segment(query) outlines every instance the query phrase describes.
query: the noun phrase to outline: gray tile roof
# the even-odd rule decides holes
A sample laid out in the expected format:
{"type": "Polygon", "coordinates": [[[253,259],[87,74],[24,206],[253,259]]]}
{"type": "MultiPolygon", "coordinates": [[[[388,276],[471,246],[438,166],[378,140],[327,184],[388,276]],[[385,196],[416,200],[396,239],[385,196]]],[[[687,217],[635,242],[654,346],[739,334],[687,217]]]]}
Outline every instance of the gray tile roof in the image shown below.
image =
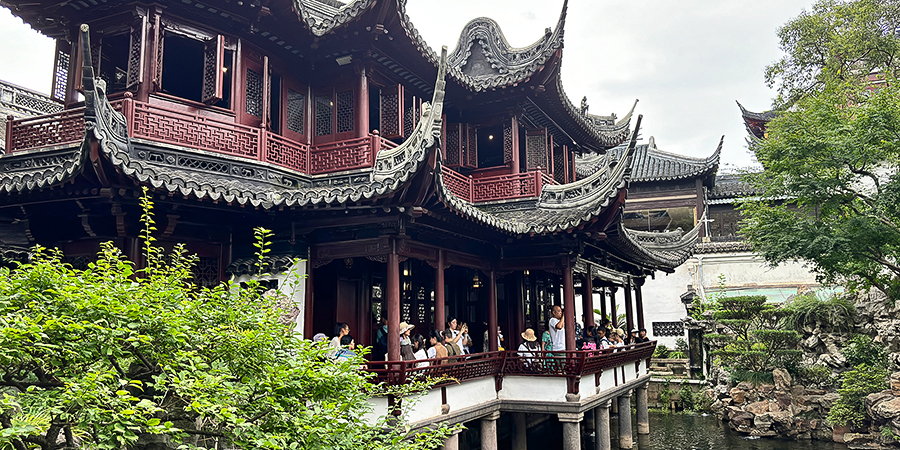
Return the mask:
{"type": "MultiPolygon", "coordinates": [[[[655,140],[652,136],[649,143],[636,146],[634,157],[634,164],[631,181],[637,183],[659,181],[668,181],[704,177],[714,174],[718,168],[724,137],[723,136],[713,154],[706,158],[694,158],[661,151],[656,147],[655,140]]],[[[587,176],[598,168],[607,163],[605,155],[587,154],[576,157],[576,172],[579,177],[587,176]]],[[[620,159],[626,148],[620,145],[608,151],[612,159],[620,159]]]]}

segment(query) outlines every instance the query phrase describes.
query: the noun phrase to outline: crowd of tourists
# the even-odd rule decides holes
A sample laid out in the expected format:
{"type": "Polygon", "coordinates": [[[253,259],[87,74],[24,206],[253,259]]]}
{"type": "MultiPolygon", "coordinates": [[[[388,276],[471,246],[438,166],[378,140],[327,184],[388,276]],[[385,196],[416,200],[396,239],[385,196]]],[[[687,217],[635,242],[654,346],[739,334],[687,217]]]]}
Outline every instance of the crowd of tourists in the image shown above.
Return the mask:
{"type": "MultiPolygon", "coordinates": [[[[475,347],[467,325],[451,317],[443,330],[430,330],[427,334],[413,333],[415,326],[402,321],[399,325],[400,358],[405,361],[416,361],[415,366],[420,367],[452,361],[452,357],[462,358],[475,352],[475,347]]],[[[587,351],[621,347],[650,341],[644,328],[630,330],[627,334],[604,317],[599,323],[584,328],[577,322],[573,325],[576,338],[576,349],[587,351]]],[[[566,351],[565,331],[567,326],[561,306],[552,306],[551,317],[537,334],[531,327],[521,333],[522,342],[517,349],[517,353],[531,361],[538,351],[557,352],[566,351]]],[[[335,360],[356,356],[356,345],[347,323],[337,323],[329,345],[328,358],[335,360]]],[[[387,320],[383,319],[380,327],[376,333],[376,340],[372,353],[374,360],[386,360],[389,336],[387,320]]],[[[489,332],[485,330],[482,342],[482,352],[489,352],[489,332]]],[[[504,337],[498,325],[497,333],[498,349],[503,350],[504,337]]],[[[312,340],[319,341],[327,340],[325,334],[319,333],[312,340]]]]}

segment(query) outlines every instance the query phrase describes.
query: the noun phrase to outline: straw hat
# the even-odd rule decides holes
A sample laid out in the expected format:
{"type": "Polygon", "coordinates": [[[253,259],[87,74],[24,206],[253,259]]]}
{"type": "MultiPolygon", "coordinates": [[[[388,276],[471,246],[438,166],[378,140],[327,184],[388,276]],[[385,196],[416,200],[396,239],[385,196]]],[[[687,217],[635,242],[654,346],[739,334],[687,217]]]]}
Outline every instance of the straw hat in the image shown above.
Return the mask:
{"type": "Polygon", "coordinates": [[[620,337],[624,335],[624,331],[621,328],[617,328],[613,330],[613,332],[620,336],[620,337]]]}
{"type": "Polygon", "coordinates": [[[400,331],[399,332],[402,336],[405,332],[413,329],[415,325],[408,324],[405,322],[401,322],[399,327],[400,331]]]}
{"type": "Polygon", "coordinates": [[[529,342],[536,341],[537,339],[533,329],[529,328],[528,328],[522,333],[521,334],[522,338],[529,342]]]}

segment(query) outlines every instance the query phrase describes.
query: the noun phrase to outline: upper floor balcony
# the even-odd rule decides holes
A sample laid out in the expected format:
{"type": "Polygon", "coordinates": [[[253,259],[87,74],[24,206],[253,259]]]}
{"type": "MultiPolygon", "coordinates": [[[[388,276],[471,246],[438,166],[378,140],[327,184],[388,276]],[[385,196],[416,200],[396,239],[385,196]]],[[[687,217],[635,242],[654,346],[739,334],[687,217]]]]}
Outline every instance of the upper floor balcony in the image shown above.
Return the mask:
{"type": "MultiPolygon", "coordinates": [[[[141,102],[126,94],[122,98],[111,101],[111,106],[125,116],[128,136],[133,143],[165,146],[171,149],[196,150],[238,157],[271,164],[301,173],[311,177],[346,171],[372,168],[377,154],[383,149],[396,148],[398,144],[375,133],[364,136],[312,145],[289,138],[262,127],[246,126],[200,108],[195,108],[170,102],[141,102]]],[[[497,170],[480,170],[467,177],[443,165],[442,172],[452,191],[460,198],[473,203],[478,203],[538,197],[544,185],[556,183],[552,176],[540,169],[519,173],[502,173],[497,170]]],[[[84,107],[39,116],[17,119],[9,118],[6,128],[6,154],[12,154],[27,151],[51,150],[78,145],[84,138],[84,107]]]]}

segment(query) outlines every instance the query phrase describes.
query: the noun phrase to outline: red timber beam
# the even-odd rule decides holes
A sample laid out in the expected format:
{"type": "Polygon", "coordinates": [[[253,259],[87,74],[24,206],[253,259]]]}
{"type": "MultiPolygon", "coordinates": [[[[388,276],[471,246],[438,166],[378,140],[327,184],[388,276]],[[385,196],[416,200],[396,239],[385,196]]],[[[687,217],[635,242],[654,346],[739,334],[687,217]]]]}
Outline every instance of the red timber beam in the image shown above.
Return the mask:
{"type": "Polygon", "coordinates": [[[575,343],[576,339],[574,326],[575,322],[574,284],[573,276],[574,266],[567,256],[563,261],[563,304],[565,327],[564,326],[565,334],[566,350],[575,350],[575,343]]]}

